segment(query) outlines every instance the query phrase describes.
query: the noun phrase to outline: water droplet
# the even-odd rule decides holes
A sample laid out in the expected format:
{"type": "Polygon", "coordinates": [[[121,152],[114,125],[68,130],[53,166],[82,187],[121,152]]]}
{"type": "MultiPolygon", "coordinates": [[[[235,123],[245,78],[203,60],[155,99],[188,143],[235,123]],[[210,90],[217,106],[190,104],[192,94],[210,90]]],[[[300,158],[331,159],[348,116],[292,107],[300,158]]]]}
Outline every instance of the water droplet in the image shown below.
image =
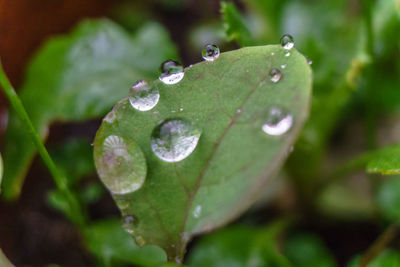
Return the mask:
{"type": "Polygon", "coordinates": [[[136,236],[134,237],[135,239],[136,244],[140,247],[144,246],[146,243],[146,242],[142,236],[136,236]]]}
{"type": "Polygon", "coordinates": [[[114,194],[127,194],[138,190],[143,184],[146,174],[146,164],[144,156],[139,147],[134,142],[130,142],[128,146],[123,138],[115,135],[111,135],[104,140],[102,148],[102,155],[99,164],[97,164],[98,173],[102,181],[109,190],[114,194]]]}
{"type": "Polygon", "coordinates": [[[158,125],[153,131],[151,139],[151,148],[155,155],[162,160],[169,162],[177,162],[182,160],[189,156],[193,152],[196,147],[201,134],[201,131],[194,127],[193,124],[186,120],[180,119],[167,119],[158,125]]]}
{"type": "Polygon", "coordinates": [[[236,113],[241,113],[243,111],[241,109],[237,109],[236,113]]]}
{"type": "Polygon", "coordinates": [[[142,80],[138,81],[131,87],[130,92],[129,100],[132,107],[140,111],[146,111],[150,110],[156,106],[159,100],[160,95],[159,94],[158,90],[153,86],[149,85],[146,81],[142,80]]]}
{"type": "Polygon", "coordinates": [[[273,52],[271,52],[272,57],[274,55],[276,54],[273,52]]]}
{"type": "Polygon", "coordinates": [[[183,68],[181,64],[177,62],[172,60],[169,60],[162,63],[160,69],[160,75],[159,79],[165,84],[170,85],[175,84],[179,82],[183,79],[184,75],[184,73],[183,68]]]}
{"type": "Polygon", "coordinates": [[[286,64],[284,64],[280,66],[282,67],[280,68],[285,69],[286,68],[286,64]]]}
{"type": "Polygon", "coordinates": [[[313,62],[311,62],[313,61],[308,59],[307,62],[309,65],[312,65],[313,62]]]}
{"type": "Polygon", "coordinates": [[[293,123],[293,116],[284,112],[281,109],[274,107],[269,110],[269,112],[268,117],[265,123],[262,127],[262,130],[266,133],[270,135],[276,136],[281,135],[285,133],[291,128],[293,123]]]}
{"type": "Polygon", "coordinates": [[[155,110],[157,111],[153,111],[154,116],[155,115],[159,114],[159,111],[155,110]]]}
{"type": "Polygon", "coordinates": [[[134,228],[135,218],[133,216],[129,215],[123,217],[123,227],[125,230],[127,232],[132,235],[134,232],[134,228]]]}
{"type": "Polygon", "coordinates": [[[269,74],[270,78],[271,81],[275,83],[279,82],[282,76],[281,71],[275,68],[271,70],[269,74]]]}
{"type": "Polygon", "coordinates": [[[211,44],[207,44],[202,51],[202,57],[207,61],[212,61],[218,58],[220,54],[220,50],[218,46],[211,44]]]}
{"type": "Polygon", "coordinates": [[[283,48],[287,50],[289,50],[293,48],[294,46],[294,40],[292,36],[288,34],[286,34],[281,37],[280,42],[283,48]]]}
{"type": "Polygon", "coordinates": [[[289,52],[288,52],[284,55],[287,57],[288,57],[292,54],[289,52]]]}
{"type": "Polygon", "coordinates": [[[194,210],[193,212],[193,216],[196,218],[200,218],[199,217],[201,213],[202,207],[199,205],[197,205],[194,210]]]}
{"type": "Polygon", "coordinates": [[[183,108],[179,108],[179,110],[181,113],[184,109],[183,108]]]}

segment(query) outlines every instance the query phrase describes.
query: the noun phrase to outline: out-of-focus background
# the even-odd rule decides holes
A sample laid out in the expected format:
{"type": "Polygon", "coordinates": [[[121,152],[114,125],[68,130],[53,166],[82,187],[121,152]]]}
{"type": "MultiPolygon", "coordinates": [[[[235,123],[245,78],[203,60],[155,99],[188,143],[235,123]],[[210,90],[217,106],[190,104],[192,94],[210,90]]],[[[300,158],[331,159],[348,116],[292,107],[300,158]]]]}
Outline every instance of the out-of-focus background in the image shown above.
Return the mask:
{"type": "MultiPolygon", "coordinates": [[[[231,2],[234,9],[222,14],[220,0],[84,0],[0,0],[0,55],[4,69],[32,115],[55,161],[73,179],[71,185],[87,207],[88,217],[95,222],[110,218],[118,220],[119,212],[111,198],[98,179],[93,166],[91,144],[105,111],[113,105],[104,104],[100,110],[82,108],[87,114],[69,114],[67,110],[85,105],[85,101],[70,102],[62,111],[47,109],[49,105],[43,97],[51,88],[35,88],[35,74],[40,73],[49,85],[63,86],[52,82],[53,71],[43,72],[40,64],[59,60],[57,49],[52,52],[47,46],[57,35],[69,35],[71,44],[98,26],[81,22],[88,18],[97,19],[106,17],[114,21],[109,28],[118,44],[121,31],[128,36],[136,37],[138,66],[137,73],[157,78],[159,63],[174,55],[186,66],[200,61],[203,44],[217,43],[223,52],[243,46],[278,43],[281,34],[288,33],[294,36],[297,49],[308,57],[314,71],[313,104],[310,119],[277,182],[263,201],[236,222],[246,228],[229,228],[205,238],[196,238],[188,247],[189,266],[204,266],[201,262],[213,266],[229,266],[228,262],[239,264],[245,259],[236,259],[234,245],[241,246],[240,237],[259,234],[251,227],[260,228],[290,217],[281,238],[274,245],[295,266],[344,266],[365,252],[382,234],[389,239],[382,249],[395,264],[400,263],[400,243],[395,222],[400,218],[400,177],[395,175],[384,176],[374,173],[373,168],[365,170],[367,152],[400,142],[400,2],[396,0],[323,0],[239,0],[231,2]],[[118,34],[113,35],[114,27],[118,27],[118,34]],[[51,113],[62,112],[53,118],[51,113]],[[218,260],[209,259],[213,254],[218,260]],[[43,118],[37,114],[47,113],[43,118]]],[[[62,202],[59,198],[50,175],[39,157],[29,152],[30,142],[18,140],[18,129],[5,96],[0,93],[0,149],[5,165],[5,175],[0,203],[0,248],[15,266],[45,266],[51,264],[62,266],[94,266],[98,265],[127,266],[131,263],[116,253],[106,257],[108,246],[97,248],[95,238],[88,242],[63,214],[62,202]],[[22,177],[14,181],[7,169],[12,169],[22,177]]],[[[386,161],[400,161],[398,147],[386,161]]]]}

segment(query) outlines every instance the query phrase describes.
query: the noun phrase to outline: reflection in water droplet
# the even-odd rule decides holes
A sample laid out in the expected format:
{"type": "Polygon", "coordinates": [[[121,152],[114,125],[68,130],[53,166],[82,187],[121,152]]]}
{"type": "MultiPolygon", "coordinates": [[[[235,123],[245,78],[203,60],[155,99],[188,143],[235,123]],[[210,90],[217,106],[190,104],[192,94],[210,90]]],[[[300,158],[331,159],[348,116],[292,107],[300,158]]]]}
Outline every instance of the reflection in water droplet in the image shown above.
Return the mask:
{"type": "Polygon", "coordinates": [[[202,51],[202,57],[207,61],[212,61],[218,58],[220,54],[220,50],[218,46],[211,44],[207,44],[202,51]]]}
{"type": "Polygon", "coordinates": [[[160,69],[160,75],[159,79],[165,84],[170,85],[175,84],[179,82],[183,79],[184,75],[184,71],[182,65],[175,61],[169,60],[162,63],[160,69]]]}
{"type": "Polygon", "coordinates": [[[269,135],[277,136],[285,133],[292,127],[293,121],[293,116],[289,114],[287,114],[280,109],[275,107],[274,107],[269,110],[269,112],[268,117],[265,123],[262,127],[262,130],[269,135]]]}
{"type": "Polygon", "coordinates": [[[194,210],[193,212],[193,216],[196,218],[200,218],[199,217],[201,213],[202,207],[199,205],[197,205],[194,210]]]}
{"type": "Polygon", "coordinates": [[[293,48],[294,46],[294,40],[292,36],[288,34],[286,34],[281,37],[280,42],[283,48],[287,50],[289,50],[293,48]]]}
{"type": "Polygon", "coordinates": [[[274,69],[273,68],[269,74],[270,78],[271,81],[275,83],[279,82],[282,76],[281,71],[275,68],[274,69]]]}
{"type": "Polygon", "coordinates": [[[134,228],[135,218],[133,216],[129,215],[123,217],[123,227],[125,230],[127,232],[132,235],[134,232],[134,228]]]}
{"type": "Polygon", "coordinates": [[[128,147],[125,141],[121,136],[111,135],[104,140],[102,148],[102,155],[99,164],[97,164],[98,173],[102,181],[109,190],[114,194],[125,194],[133,192],[139,189],[143,184],[146,174],[146,165],[144,157],[139,147],[132,143],[128,147]]]}
{"type": "Polygon", "coordinates": [[[168,119],[159,124],[153,131],[151,138],[151,148],[155,155],[162,160],[169,162],[177,162],[182,160],[189,156],[193,152],[196,147],[201,134],[201,131],[194,127],[193,124],[186,120],[180,119],[168,119]]]}
{"type": "Polygon", "coordinates": [[[159,100],[160,95],[158,91],[154,86],[150,86],[146,81],[142,80],[141,80],[139,81],[138,81],[131,87],[130,92],[129,100],[132,107],[140,111],[146,111],[150,110],[156,106],[159,100]]]}

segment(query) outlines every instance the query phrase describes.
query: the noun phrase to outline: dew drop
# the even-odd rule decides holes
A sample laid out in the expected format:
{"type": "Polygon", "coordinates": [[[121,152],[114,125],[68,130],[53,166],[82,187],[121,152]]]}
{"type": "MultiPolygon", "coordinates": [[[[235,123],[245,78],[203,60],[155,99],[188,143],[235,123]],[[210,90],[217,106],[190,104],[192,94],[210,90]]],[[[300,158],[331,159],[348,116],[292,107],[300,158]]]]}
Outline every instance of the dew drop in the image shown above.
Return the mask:
{"type": "Polygon", "coordinates": [[[179,108],[179,110],[181,113],[184,109],[183,108],[179,108]]]}
{"type": "Polygon", "coordinates": [[[194,210],[193,212],[193,216],[196,218],[200,218],[199,217],[201,213],[202,207],[203,206],[197,205],[194,210]]]}
{"type": "Polygon", "coordinates": [[[269,112],[268,117],[265,123],[262,127],[262,130],[269,135],[277,136],[281,135],[285,133],[292,127],[293,121],[293,116],[284,112],[281,109],[274,107],[269,110],[269,112]]]}
{"type": "Polygon", "coordinates": [[[288,57],[292,54],[289,52],[288,52],[284,55],[287,57],[288,57]]]}
{"type": "Polygon", "coordinates": [[[208,61],[212,61],[218,58],[220,54],[220,50],[219,47],[213,44],[207,44],[202,51],[202,56],[204,60],[208,61]]]}
{"type": "Polygon", "coordinates": [[[308,59],[307,62],[309,65],[312,65],[313,62],[311,62],[313,61],[308,59]]]}
{"type": "Polygon", "coordinates": [[[280,66],[282,67],[280,68],[285,69],[286,68],[286,64],[284,64],[280,66]]]}
{"type": "Polygon", "coordinates": [[[289,50],[293,48],[294,46],[294,40],[292,36],[288,34],[286,34],[281,37],[280,42],[282,46],[285,50],[289,50]]]}
{"type": "Polygon", "coordinates": [[[163,62],[160,67],[160,75],[159,79],[165,84],[170,85],[175,84],[179,82],[183,79],[184,75],[184,71],[182,65],[176,61],[170,60],[163,62]]]}
{"type": "Polygon", "coordinates": [[[273,52],[271,52],[271,55],[274,56],[276,54],[273,52]]]}
{"type": "Polygon", "coordinates": [[[146,111],[150,110],[156,106],[159,100],[160,96],[158,90],[153,86],[149,85],[146,81],[142,80],[141,80],[139,81],[138,81],[131,87],[130,92],[129,100],[132,107],[140,111],[146,111]]]}
{"type": "Polygon", "coordinates": [[[162,160],[169,162],[178,162],[186,158],[193,152],[196,147],[201,134],[201,131],[196,128],[193,124],[186,120],[180,119],[168,119],[161,122],[153,131],[151,138],[151,148],[155,155],[162,160]]]}
{"type": "Polygon", "coordinates": [[[281,71],[275,68],[271,70],[269,74],[270,78],[271,81],[275,83],[279,82],[282,76],[281,71]]]}
{"type": "Polygon", "coordinates": [[[129,215],[123,217],[123,227],[125,230],[127,232],[132,235],[134,232],[134,228],[135,218],[133,216],[129,215]]]}
{"type": "Polygon", "coordinates": [[[99,163],[97,165],[99,175],[102,181],[109,190],[114,194],[127,194],[138,190],[143,184],[146,174],[146,164],[144,156],[139,147],[134,143],[130,141],[129,147],[121,136],[111,135],[104,140],[102,147],[102,152],[99,163]]]}

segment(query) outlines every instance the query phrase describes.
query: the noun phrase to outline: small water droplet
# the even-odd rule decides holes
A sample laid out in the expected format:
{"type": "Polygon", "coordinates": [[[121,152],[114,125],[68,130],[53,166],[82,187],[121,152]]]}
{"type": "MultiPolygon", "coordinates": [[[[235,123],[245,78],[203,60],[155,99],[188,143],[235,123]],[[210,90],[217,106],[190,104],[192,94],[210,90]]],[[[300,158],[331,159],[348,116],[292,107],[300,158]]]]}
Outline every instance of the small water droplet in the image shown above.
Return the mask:
{"type": "Polygon", "coordinates": [[[219,47],[213,44],[207,44],[202,51],[202,56],[204,60],[208,61],[212,61],[218,58],[220,54],[220,50],[219,47]]]}
{"type": "Polygon", "coordinates": [[[151,138],[151,148],[157,157],[167,162],[177,162],[182,160],[189,156],[193,152],[196,147],[201,134],[201,131],[196,128],[193,124],[186,120],[180,119],[169,119],[165,120],[154,128],[151,138]]]}
{"type": "Polygon", "coordinates": [[[286,68],[286,64],[284,64],[280,66],[282,67],[280,68],[285,69],[286,68]]]}
{"type": "Polygon", "coordinates": [[[160,75],[159,79],[165,84],[170,85],[175,84],[179,82],[183,79],[184,75],[184,73],[182,65],[176,61],[170,60],[169,60],[162,63],[160,69],[160,75]]]}
{"type": "Polygon", "coordinates": [[[127,232],[132,235],[134,232],[134,228],[135,218],[133,216],[129,215],[123,217],[123,227],[125,230],[127,232]]]}
{"type": "Polygon", "coordinates": [[[127,194],[136,191],[142,186],[146,174],[145,161],[144,157],[139,147],[132,143],[128,146],[122,137],[114,135],[110,135],[104,140],[102,148],[102,157],[100,158],[100,162],[97,166],[100,178],[107,188],[114,194],[127,194]]]}
{"type": "Polygon", "coordinates": [[[194,210],[193,212],[193,216],[196,218],[200,218],[199,217],[201,213],[202,207],[199,205],[197,205],[194,210]]]}
{"type": "Polygon", "coordinates": [[[140,247],[143,247],[146,243],[146,242],[142,236],[136,236],[134,237],[135,239],[136,244],[140,247]]]}
{"type": "Polygon", "coordinates": [[[294,46],[294,40],[292,36],[288,34],[286,34],[281,37],[280,42],[283,48],[287,50],[289,50],[293,48],[294,46]]]}
{"type": "Polygon", "coordinates": [[[241,109],[237,109],[236,113],[241,113],[243,111],[241,109]]]}
{"type": "Polygon", "coordinates": [[[287,57],[288,57],[292,54],[289,52],[288,52],[284,55],[287,57]]]}
{"type": "Polygon", "coordinates": [[[149,85],[146,81],[142,80],[138,81],[131,87],[130,92],[129,100],[132,107],[140,111],[146,111],[150,110],[156,106],[159,100],[160,95],[159,94],[158,90],[153,86],[149,85]]]}
{"type": "Polygon", "coordinates": [[[273,52],[271,52],[272,57],[274,55],[276,54],[273,52]]]}
{"type": "Polygon", "coordinates": [[[175,110],[171,110],[171,113],[176,113],[176,111],[175,110]]]}
{"type": "Polygon", "coordinates": [[[293,116],[284,112],[281,109],[274,107],[269,110],[269,112],[268,117],[265,123],[262,127],[262,130],[269,135],[277,136],[281,135],[285,133],[292,127],[293,121],[293,116]]]}
{"type": "Polygon", "coordinates": [[[275,83],[279,82],[282,76],[281,71],[275,68],[271,70],[269,74],[270,78],[271,81],[275,83]]]}
{"type": "Polygon", "coordinates": [[[184,109],[183,108],[179,108],[179,110],[181,113],[184,109]]]}
{"type": "Polygon", "coordinates": [[[312,60],[307,60],[307,63],[310,65],[312,65],[313,61],[312,63],[312,60]]]}
{"type": "Polygon", "coordinates": [[[157,111],[153,111],[154,116],[155,115],[159,114],[159,111],[155,110],[157,111]]]}

